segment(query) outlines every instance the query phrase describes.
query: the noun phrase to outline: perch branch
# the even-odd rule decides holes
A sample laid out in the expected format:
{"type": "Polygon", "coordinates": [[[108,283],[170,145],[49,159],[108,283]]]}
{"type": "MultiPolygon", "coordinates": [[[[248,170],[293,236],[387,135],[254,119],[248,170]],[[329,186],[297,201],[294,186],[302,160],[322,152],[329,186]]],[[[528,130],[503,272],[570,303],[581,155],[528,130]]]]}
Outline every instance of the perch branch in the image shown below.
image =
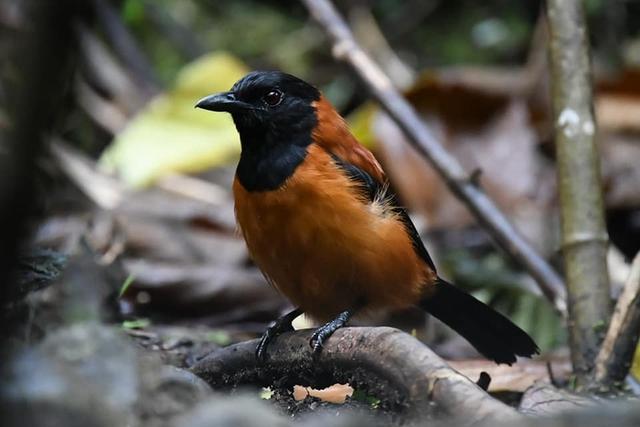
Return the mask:
{"type": "Polygon", "coordinates": [[[596,360],[595,381],[600,385],[607,387],[623,381],[629,372],[640,333],[640,252],[633,259],[631,270],[623,291],[618,300],[604,342],[596,360]]]}
{"type": "Polygon", "coordinates": [[[568,288],[569,334],[573,367],[579,382],[586,383],[593,372],[594,362],[602,340],[602,335],[610,314],[610,296],[606,257],[608,239],[605,229],[603,204],[600,177],[599,154],[596,142],[596,125],[593,113],[591,70],[588,35],[582,2],[578,0],[548,0],[546,4],[549,29],[551,81],[554,116],[555,138],[562,231],[562,250],[568,288]]]}
{"type": "Polygon", "coordinates": [[[380,104],[402,130],[412,144],[431,164],[444,180],[450,189],[470,210],[501,247],[521,265],[535,278],[543,294],[550,300],[557,311],[564,315],[566,311],[565,291],[562,279],[553,269],[517,231],[491,199],[471,180],[469,175],[462,167],[439,143],[409,103],[401,96],[378,66],[371,60],[357,43],[348,27],[328,0],[302,0],[311,14],[332,40],[334,56],[348,63],[362,80],[380,104]]]}
{"type": "Polygon", "coordinates": [[[393,328],[363,328],[341,328],[328,341],[320,357],[314,360],[309,343],[312,331],[306,330],[283,334],[270,345],[266,363],[259,363],[255,355],[257,340],[243,342],[214,352],[193,366],[191,370],[215,388],[235,387],[246,385],[269,386],[288,390],[295,385],[311,386],[321,388],[337,383],[348,383],[353,387],[381,399],[382,405],[402,412],[409,417],[430,414],[435,410],[450,416],[461,417],[469,423],[486,419],[511,419],[519,416],[516,411],[492,397],[470,380],[451,368],[428,348],[411,336],[393,328]]]}

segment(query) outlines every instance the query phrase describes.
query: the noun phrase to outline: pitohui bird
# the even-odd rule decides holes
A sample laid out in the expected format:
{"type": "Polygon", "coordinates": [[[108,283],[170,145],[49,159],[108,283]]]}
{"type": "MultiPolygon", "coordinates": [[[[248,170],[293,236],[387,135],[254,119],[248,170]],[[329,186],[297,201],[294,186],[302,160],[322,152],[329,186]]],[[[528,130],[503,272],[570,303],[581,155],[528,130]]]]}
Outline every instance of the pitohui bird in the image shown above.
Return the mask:
{"type": "Polygon", "coordinates": [[[236,219],[252,258],[269,282],[291,301],[297,308],[276,321],[264,334],[257,348],[257,356],[264,359],[270,341],[281,332],[291,329],[291,321],[302,312],[323,324],[313,334],[310,343],[316,355],[333,332],[347,323],[352,316],[382,309],[401,309],[416,305],[445,323],[465,338],[484,356],[498,363],[514,363],[517,355],[529,357],[538,352],[536,344],[525,332],[501,314],[438,276],[435,266],[407,213],[391,190],[385,173],[373,154],[358,142],[343,119],[317,88],[294,76],[278,71],[256,71],[247,75],[234,84],[230,91],[205,97],[195,106],[207,110],[230,113],[240,137],[241,153],[233,185],[236,219]]]}

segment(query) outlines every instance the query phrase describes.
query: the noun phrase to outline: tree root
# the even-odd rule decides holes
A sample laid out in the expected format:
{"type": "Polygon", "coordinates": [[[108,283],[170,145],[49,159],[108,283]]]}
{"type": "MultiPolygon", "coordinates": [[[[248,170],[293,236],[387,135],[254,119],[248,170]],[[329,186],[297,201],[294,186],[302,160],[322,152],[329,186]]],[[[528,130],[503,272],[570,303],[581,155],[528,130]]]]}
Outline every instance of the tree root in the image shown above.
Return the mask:
{"type": "Polygon", "coordinates": [[[581,395],[567,390],[559,389],[552,385],[547,383],[538,383],[529,388],[524,394],[519,407],[519,411],[524,414],[531,416],[553,416],[565,412],[577,411],[581,409],[597,408],[603,403],[586,395],[581,395]]]}
{"type": "Polygon", "coordinates": [[[398,330],[386,327],[372,328],[341,328],[328,340],[320,356],[314,360],[309,343],[312,331],[308,330],[285,333],[272,342],[265,363],[259,363],[255,355],[257,340],[239,343],[212,353],[192,367],[192,371],[216,389],[252,385],[290,390],[295,384],[320,388],[337,383],[348,383],[353,387],[379,399],[381,407],[408,417],[445,415],[463,419],[470,424],[486,419],[501,419],[519,417],[518,413],[512,408],[493,398],[472,381],[451,368],[439,357],[416,339],[398,330]]]}

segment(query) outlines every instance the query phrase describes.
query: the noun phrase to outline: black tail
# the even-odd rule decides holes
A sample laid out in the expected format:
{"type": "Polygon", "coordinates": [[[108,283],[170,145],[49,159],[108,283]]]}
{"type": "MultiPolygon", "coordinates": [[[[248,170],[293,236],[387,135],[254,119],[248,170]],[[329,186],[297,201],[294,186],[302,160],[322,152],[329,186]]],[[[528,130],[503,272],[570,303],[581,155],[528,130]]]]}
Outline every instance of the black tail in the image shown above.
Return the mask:
{"type": "Polygon", "coordinates": [[[516,356],[530,357],[540,351],[530,336],[504,316],[465,292],[439,278],[434,292],[420,302],[420,307],[439,319],[465,338],[482,354],[489,359],[498,363],[505,363],[510,365],[516,361],[516,356]]]}

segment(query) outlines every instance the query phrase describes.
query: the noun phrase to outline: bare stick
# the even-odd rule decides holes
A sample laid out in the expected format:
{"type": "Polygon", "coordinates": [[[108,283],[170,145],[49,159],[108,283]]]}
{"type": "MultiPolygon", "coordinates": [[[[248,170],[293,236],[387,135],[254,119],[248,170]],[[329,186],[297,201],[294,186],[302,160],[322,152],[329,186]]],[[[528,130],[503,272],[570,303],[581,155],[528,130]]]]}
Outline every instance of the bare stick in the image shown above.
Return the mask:
{"type": "Polygon", "coordinates": [[[196,36],[196,31],[182,24],[173,17],[168,8],[154,0],[143,0],[144,10],[150,20],[158,30],[175,48],[186,60],[194,60],[208,51],[205,48],[196,36]]]}
{"type": "Polygon", "coordinates": [[[596,360],[595,382],[599,385],[607,387],[619,384],[625,379],[629,371],[640,334],[640,252],[633,259],[631,270],[623,291],[618,300],[604,342],[596,360]]]}
{"type": "MultiPolygon", "coordinates": [[[[113,210],[118,208],[129,192],[125,185],[116,178],[100,170],[94,161],[71,147],[65,142],[55,138],[51,144],[51,153],[59,163],[62,169],[81,190],[94,202],[103,209],[113,210]]],[[[222,187],[215,183],[206,181],[198,178],[177,174],[168,174],[158,181],[156,186],[161,189],[188,199],[203,203],[207,205],[220,207],[225,203],[226,193],[222,187]]]]}
{"type": "Polygon", "coordinates": [[[111,3],[105,0],[93,0],[93,6],[98,20],[111,44],[121,60],[125,62],[130,70],[135,74],[139,84],[143,85],[145,90],[153,94],[158,90],[159,82],[152,66],[143,51],[138,45],[136,40],[122,21],[117,10],[115,10],[111,3]]]}
{"type": "Polygon", "coordinates": [[[550,56],[555,132],[555,139],[562,226],[562,249],[569,296],[569,334],[573,368],[579,382],[586,383],[593,371],[594,363],[610,313],[610,296],[606,257],[608,239],[605,228],[600,176],[599,157],[595,136],[596,126],[593,111],[591,71],[586,23],[581,0],[548,0],[546,4],[549,27],[550,56]]]}
{"type": "Polygon", "coordinates": [[[114,209],[121,204],[125,194],[125,188],[118,180],[110,176],[97,172],[95,164],[87,157],[82,155],[59,140],[54,140],[51,144],[51,153],[58,162],[62,169],[79,188],[97,205],[101,208],[106,210],[110,210],[114,209]]]}
{"type": "Polygon", "coordinates": [[[426,158],[445,181],[452,192],[466,205],[502,248],[534,277],[543,293],[552,303],[558,312],[564,315],[566,311],[565,291],[562,279],[554,270],[518,232],[495,204],[473,181],[457,160],[452,157],[439,143],[409,103],[401,96],[378,66],[371,60],[356,42],[350,30],[328,0],[302,0],[314,18],[331,38],[335,56],[348,63],[367,86],[372,94],[405,134],[413,146],[426,158]]]}
{"type": "Polygon", "coordinates": [[[258,362],[255,351],[258,340],[243,342],[212,353],[193,367],[192,371],[215,388],[235,387],[244,385],[267,386],[289,389],[295,385],[312,386],[320,389],[340,381],[381,399],[382,406],[403,412],[409,416],[425,416],[438,411],[444,415],[460,417],[470,424],[485,419],[512,419],[519,416],[515,410],[490,396],[471,380],[452,369],[428,348],[411,336],[393,328],[362,328],[341,328],[327,342],[319,358],[313,358],[309,342],[312,331],[306,330],[283,334],[270,345],[266,362],[258,362]]]}

